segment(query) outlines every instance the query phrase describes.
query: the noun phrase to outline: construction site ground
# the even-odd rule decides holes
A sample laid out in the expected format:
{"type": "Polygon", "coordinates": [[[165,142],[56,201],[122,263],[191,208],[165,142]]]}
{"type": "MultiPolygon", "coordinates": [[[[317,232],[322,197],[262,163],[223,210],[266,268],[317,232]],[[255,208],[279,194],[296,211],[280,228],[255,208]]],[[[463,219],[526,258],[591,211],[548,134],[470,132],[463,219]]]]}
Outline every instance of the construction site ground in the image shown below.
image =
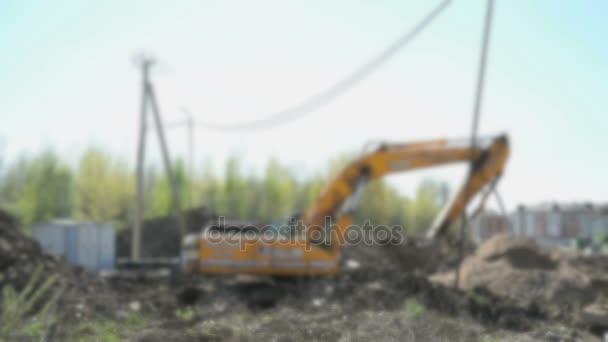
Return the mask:
{"type": "Polygon", "coordinates": [[[58,273],[65,288],[53,309],[55,319],[45,333],[49,340],[210,341],[291,341],[326,340],[335,341],[400,340],[423,341],[588,341],[600,340],[608,326],[608,314],[603,308],[604,295],[608,293],[607,264],[603,258],[574,256],[562,252],[541,250],[530,241],[501,236],[490,239],[465,260],[460,271],[460,282],[455,289],[455,249],[448,246],[421,246],[414,243],[396,246],[367,245],[347,246],[343,252],[343,269],[336,276],[292,279],[262,279],[243,276],[186,276],[145,279],[102,278],[65,264],[61,259],[45,254],[36,243],[19,232],[12,222],[5,220],[0,226],[0,282],[2,287],[11,286],[18,290],[25,287],[36,268],[43,264],[45,277],[58,273]]]}

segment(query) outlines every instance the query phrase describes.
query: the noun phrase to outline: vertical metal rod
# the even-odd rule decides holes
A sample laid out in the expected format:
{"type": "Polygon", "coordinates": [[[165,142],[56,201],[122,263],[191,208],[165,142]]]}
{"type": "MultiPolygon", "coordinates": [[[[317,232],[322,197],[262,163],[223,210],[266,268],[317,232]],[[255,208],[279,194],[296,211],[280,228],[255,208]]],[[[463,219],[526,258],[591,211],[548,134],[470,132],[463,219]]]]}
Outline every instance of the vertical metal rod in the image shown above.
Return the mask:
{"type": "Polygon", "coordinates": [[[143,217],[144,207],[143,199],[144,175],[145,148],[147,131],[146,114],[147,93],[149,80],[149,71],[153,61],[144,58],[141,63],[142,75],[142,86],[140,110],[140,116],[139,135],[137,151],[136,172],[136,189],[134,225],[133,226],[131,244],[131,257],[134,261],[138,261],[141,256],[141,233],[143,217]]]}
{"type": "Polygon", "coordinates": [[[494,188],[493,191],[494,194],[501,212],[505,222],[507,227],[510,231],[509,233],[511,234],[515,234],[514,227],[513,223],[512,222],[509,218],[507,210],[501,195],[500,194],[497,188],[494,188]]]}
{"type": "Polygon", "coordinates": [[[481,53],[478,70],[478,74],[477,83],[474,106],[471,136],[472,149],[474,150],[476,146],[481,109],[484,92],[486,70],[489,45],[493,14],[494,0],[487,0],[487,8],[482,42],[481,53]]]}
{"type": "Polygon", "coordinates": [[[189,171],[189,180],[188,184],[189,188],[189,206],[192,207],[194,206],[194,163],[195,165],[194,158],[194,125],[191,113],[187,113],[188,117],[187,116],[188,135],[189,171]]]}
{"type": "MultiPolygon", "coordinates": [[[[492,23],[494,2],[493,0],[487,0],[487,4],[485,17],[485,21],[482,38],[481,53],[478,69],[477,82],[473,112],[473,118],[471,134],[471,157],[476,149],[477,141],[477,137],[484,89],[488,50],[492,23]]],[[[467,206],[468,202],[465,202],[462,219],[460,235],[459,257],[462,263],[466,243],[467,225],[467,206]]],[[[455,287],[459,286],[460,280],[460,267],[458,267],[455,282],[455,287]]],[[[469,168],[469,180],[474,171],[474,160],[471,158],[471,162],[469,168]]],[[[470,181],[466,187],[466,194],[465,198],[469,198],[469,194],[470,181]]]]}
{"type": "Polygon", "coordinates": [[[508,214],[505,206],[502,197],[496,188],[494,190],[493,188],[493,193],[497,201],[499,208],[501,211],[502,214],[506,219],[508,214]]]}
{"type": "Polygon", "coordinates": [[[176,217],[180,236],[180,242],[186,233],[186,227],[185,220],[182,214],[179,193],[177,186],[176,178],[174,176],[169,155],[168,147],[167,146],[162,121],[155,94],[154,89],[149,82],[147,86],[148,99],[151,106],[152,111],[158,135],[163,161],[170,186],[173,199],[173,205],[174,213],[176,217]]]}

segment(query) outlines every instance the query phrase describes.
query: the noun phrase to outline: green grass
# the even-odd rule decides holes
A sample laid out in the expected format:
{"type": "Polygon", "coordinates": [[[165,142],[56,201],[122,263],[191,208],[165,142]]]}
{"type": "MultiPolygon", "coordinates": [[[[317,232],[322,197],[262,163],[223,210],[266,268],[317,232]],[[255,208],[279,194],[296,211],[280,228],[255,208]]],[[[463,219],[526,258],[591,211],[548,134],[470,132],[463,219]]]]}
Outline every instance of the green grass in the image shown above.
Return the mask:
{"type": "Polygon", "coordinates": [[[414,317],[419,315],[425,312],[425,307],[418,302],[417,300],[412,298],[413,299],[410,299],[406,300],[403,306],[403,310],[409,315],[414,317]]]}
{"type": "Polygon", "coordinates": [[[70,329],[67,334],[69,340],[88,341],[94,342],[101,341],[117,342],[122,341],[131,333],[144,327],[147,323],[145,317],[135,312],[130,312],[126,317],[126,318],[119,321],[105,320],[95,320],[84,322],[70,329]]]}
{"type": "Polygon", "coordinates": [[[175,311],[175,316],[179,319],[183,321],[191,321],[194,317],[194,311],[190,308],[177,308],[175,311]]]}
{"type": "Polygon", "coordinates": [[[120,342],[124,335],[121,331],[119,324],[112,321],[89,321],[78,326],[75,330],[70,333],[71,337],[80,341],[93,342],[101,341],[112,342],[120,342]]]}
{"type": "Polygon", "coordinates": [[[499,342],[499,340],[497,338],[486,335],[480,339],[480,342],[499,342]]]}
{"type": "Polygon", "coordinates": [[[0,309],[0,340],[28,339],[31,340],[47,340],[49,329],[55,323],[54,306],[64,290],[64,286],[58,279],[58,274],[51,275],[43,281],[41,279],[43,267],[39,265],[30,277],[25,287],[19,292],[11,286],[7,285],[2,288],[2,305],[0,309]]]}

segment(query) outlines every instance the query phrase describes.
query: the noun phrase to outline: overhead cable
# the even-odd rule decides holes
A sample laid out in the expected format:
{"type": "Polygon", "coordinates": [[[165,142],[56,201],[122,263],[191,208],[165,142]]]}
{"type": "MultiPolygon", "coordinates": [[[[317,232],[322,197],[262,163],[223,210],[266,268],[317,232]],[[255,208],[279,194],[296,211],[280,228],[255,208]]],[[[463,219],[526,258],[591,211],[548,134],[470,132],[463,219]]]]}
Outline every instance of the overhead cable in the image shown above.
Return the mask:
{"type": "MultiPolygon", "coordinates": [[[[213,130],[230,131],[260,130],[291,122],[311,113],[327,105],[360,83],[376,71],[393,57],[405,46],[409,43],[428,27],[437,16],[446,9],[451,0],[444,0],[435,7],[416,25],[401,36],[395,41],[377,55],[344,78],[338,81],[327,88],[293,106],[259,119],[245,122],[229,123],[224,123],[201,121],[195,122],[198,126],[213,130]]],[[[189,111],[182,109],[184,112],[189,113],[189,111]]]]}

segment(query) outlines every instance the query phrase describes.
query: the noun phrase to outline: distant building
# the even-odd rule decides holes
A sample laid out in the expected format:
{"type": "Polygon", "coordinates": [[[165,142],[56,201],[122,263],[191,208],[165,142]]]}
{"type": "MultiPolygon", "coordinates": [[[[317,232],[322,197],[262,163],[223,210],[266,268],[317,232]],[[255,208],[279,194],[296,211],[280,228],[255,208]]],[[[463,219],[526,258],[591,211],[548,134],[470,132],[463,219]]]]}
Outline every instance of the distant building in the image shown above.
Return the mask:
{"type": "Polygon", "coordinates": [[[567,246],[577,239],[585,239],[589,241],[596,241],[608,234],[608,205],[595,205],[587,203],[581,204],[574,203],[570,204],[547,203],[530,207],[521,205],[507,217],[493,212],[480,214],[473,222],[472,234],[475,241],[482,241],[499,232],[509,232],[516,236],[523,236],[535,239],[540,245],[552,245],[567,246]]]}
{"type": "Polygon", "coordinates": [[[497,234],[504,233],[511,233],[511,223],[508,217],[494,212],[484,212],[478,216],[472,221],[471,234],[475,241],[479,242],[484,241],[497,234]]]}

